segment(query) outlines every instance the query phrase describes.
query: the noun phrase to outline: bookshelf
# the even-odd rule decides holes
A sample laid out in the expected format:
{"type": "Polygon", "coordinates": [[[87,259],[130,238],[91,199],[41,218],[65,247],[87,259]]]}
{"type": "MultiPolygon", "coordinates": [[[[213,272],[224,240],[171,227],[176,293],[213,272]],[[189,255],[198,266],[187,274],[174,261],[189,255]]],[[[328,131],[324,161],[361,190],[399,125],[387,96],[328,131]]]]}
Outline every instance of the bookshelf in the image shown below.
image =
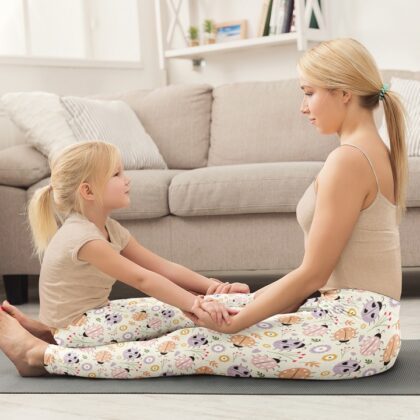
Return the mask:
{"type": "MultiPolygon", "coordinates": [[[[275,47],[286,45],[296,44],[297,50],[306,50],[309,41],[321,41],[328,38],[327,23],[327,1],[321,0],[321,8],[318,0],[295,0],[295,31],[273,35],[242,39],[223,43],[196,46],[192,47],[188,46],[187,28],[182,25],[179,14],[184,0],[178,0],[177,4],[172,0],[156,0],[155,4],[156,10],[157,35],[159,50],[159,58],[161,71],[166,69],[166,60],[175,59],[191,60],[194,66],[199,67],[202,61],[219,54],[226,54],[233,51],[245,51],[257,48],[275,47]],[[184,44],[181,48],[172,46],[174,34],[177,29],[182,34],[181,38],[184,44]],[[313,14],[316,18],[319,28],[310,28],[310,21],[313,14]],[[170,19],[168,28],[164,28],[163,13],[170,19]]],[[[189,22],[198,26],[194,19],[197,15],[197,10],[200,0],[187,0],[189,22]]]]}

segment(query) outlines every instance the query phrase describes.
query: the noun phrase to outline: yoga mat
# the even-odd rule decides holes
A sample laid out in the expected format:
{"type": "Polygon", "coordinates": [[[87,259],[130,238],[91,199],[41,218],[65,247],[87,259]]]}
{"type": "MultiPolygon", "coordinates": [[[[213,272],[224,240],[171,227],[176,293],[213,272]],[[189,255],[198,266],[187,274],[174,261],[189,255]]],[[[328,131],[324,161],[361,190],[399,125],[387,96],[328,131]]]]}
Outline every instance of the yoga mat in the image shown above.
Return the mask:
{"type": "Polygon", "coordinates": [[[388,371],[378,375],[358,379],[342,380],[297,380],[238,378],[199,375],[153,378],[130,380],[90,379],[61,376],[56,376],[32,378],[23,378],[19,376],[14,366],[2,352],[0,356],[0,393],[69,394],[96,394],[100,393],[147,394],[206,394],[239,395],[420,395],[420,340],[402,340],[402,347],[395,365],[388,371]]]}

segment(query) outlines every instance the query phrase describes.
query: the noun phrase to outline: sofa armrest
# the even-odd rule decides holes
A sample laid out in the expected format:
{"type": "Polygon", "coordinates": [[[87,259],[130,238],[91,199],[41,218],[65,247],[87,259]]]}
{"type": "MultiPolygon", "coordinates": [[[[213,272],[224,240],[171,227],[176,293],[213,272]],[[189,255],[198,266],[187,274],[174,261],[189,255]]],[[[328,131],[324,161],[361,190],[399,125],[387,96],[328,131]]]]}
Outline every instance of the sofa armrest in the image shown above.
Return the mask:
{"type": "Polygon", "coordinates": [[[28,187],[49,175],[50,171],[48,159],[29,144],[21,144],[0,150],[0,184],[9,186],[20,187],[28,187]]]}

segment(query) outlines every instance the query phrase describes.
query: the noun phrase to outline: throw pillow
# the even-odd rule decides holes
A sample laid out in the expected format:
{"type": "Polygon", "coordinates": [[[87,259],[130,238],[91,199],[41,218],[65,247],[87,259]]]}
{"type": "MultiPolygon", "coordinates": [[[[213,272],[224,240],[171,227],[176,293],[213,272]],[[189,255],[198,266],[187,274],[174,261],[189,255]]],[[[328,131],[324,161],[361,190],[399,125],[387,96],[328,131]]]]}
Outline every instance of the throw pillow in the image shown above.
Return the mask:
{"type": "Polygon", "coordinates": [[[122,153],[123,161],[125,169],[144,169],[148,168],[161,169],[168,169],[156,145],[146,131],[134,112],[125,102],[118,100],[105,101],[101,100],[76,97],[62,97],[61,101],[66,111],[66,120],[78,141],[82,141],[99,139],[117,145],[122,153]]]}
{"type": "Polygon", "coordinates": [[[130,107],[122,101],[106,101],[92,100],[74,97],[61,98],[57,94],[42,92],[5,93],[1,99],[2,105],[14,123],[24,132],[28,142],[47,157],[69,145],[82,140],[102,140],[115,144],[120,148],[125,169],[167,169],[166,164],[153,141],[145,131],[141,123],[130,107]]]}
{"type": "MultiPolygon", "coordinates": [[[[390,89],[399,94],[406,111],[407,126],[406,139],[408,156],[420,156],[420,81],[396,78],[391,78],[390,89]]],[[[383,116],[382,123],[379,133],[387,146],[390,147],[389,138],[386,125],[385,116],[383,116]]]]}
{"type": "Polygon", "coordinates": [[[53,153],[75,142],[76,140],[72,132],[65,119],[65,111],[60,102],[59,96],[55,94],[44,92],[18,92],[4,94],[1,99],[4,110],[8,113],[11,119],[25,134],[27,141],[47,157],[53,153]]]}

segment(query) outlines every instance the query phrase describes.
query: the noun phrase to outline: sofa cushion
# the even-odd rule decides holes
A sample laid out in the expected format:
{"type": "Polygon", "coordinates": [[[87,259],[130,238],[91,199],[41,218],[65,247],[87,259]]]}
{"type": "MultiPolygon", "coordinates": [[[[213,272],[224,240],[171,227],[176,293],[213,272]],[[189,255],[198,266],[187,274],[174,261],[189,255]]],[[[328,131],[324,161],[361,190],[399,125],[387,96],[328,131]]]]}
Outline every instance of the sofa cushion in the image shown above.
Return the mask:
{"type": "Polygon", "coordinates": [[[212,100],[212,86],[205,84],[193,84],[189,85],[172,85],[148,91],[136,91],[132,94],[128,93],[112,96],[127,102],[136,113],[146,130],[153,139],[169,168],[176,169],[188,169],[206,166],[210,139],[210,127],[212,100]]]}
{"type": "Polygon", "coordinates": [[[420,207],[420,157],[408,157],[408,168],[409,170],[407,191],[406,206],[409,207],[420,207]]]}
{"type": "MultiPolygon", "coordinates": [[[[129,170],[124,172],[131,179],[130,190],[131,205],[127,208],[114,211],[111,216],[119,220],[127,220],[148,219],[161,217],[169,214],[168,197],[168,187],[173,177],[183,171],[176,170],[129,170]]],[[[28,189],[27,198],[29,201],[35,190],[45,185],[49,182],[49,177],[39,182],[28,189]]]]}
{"type": "Polygon", "coordinates": [[[266,82],[243,82],[226,85],[214,88],[213,93],[214,98],[213,102],[210,145],[208,166],[247,163],[255,163],[285,161],[324,161],[327,156],[338,144],[337,136],[324,136],[318,133],[305,116],[301,115],[300,107],[303,96],[298,81],[294,80],[266,82]]]}
{"type": "Polygon", "coordinates": [[[285,212],[294,212],[298,201],[310,183],[322,167],[323,162],[312,161],[314,162],[288,162],[253,164],[219,166],[203,168],[187,171],[174,177],[169,188],[169,205],[171,213],[180,216],[226,215],[233,214],[285,212]]]}
{"type": "MultiPolygon", "coordinates": [[[[227,215],[253,213],[270,213],[295,212],[297,204],[305,190],[314,179],[323,166],[324,162],[314,161],[306,162],[287,162],[218,166],[203,168],[187,171],[177,175],[173,178],[169,188],[169,203],[170,213],[179,216],[227,215]]],[[[409,157],[409,179],[406,203],[407,207],[420,207],[420,157],[409,157]]]]}
{"type": "Polygon", "coordinates": [[[121,152],[123,162],[125,169],[167,169],[167,166],[159,152],[157,147],[150,136],[145,130],[141,122],[128,104],[120,100],[109,101],[68,96],[59,98],[65,110],[65,118],[75,137],[79,141],[94,140],[98,139],[116,145],[121,152]]]}
{"type": "Polygon", "coordinates": [[[17,187],[28,187],[49,175],[50,170],[47,158],[40,153],[32,146],[28,144],[21,144],[19,145],[0,150],[0,184],[17,187]]]}

